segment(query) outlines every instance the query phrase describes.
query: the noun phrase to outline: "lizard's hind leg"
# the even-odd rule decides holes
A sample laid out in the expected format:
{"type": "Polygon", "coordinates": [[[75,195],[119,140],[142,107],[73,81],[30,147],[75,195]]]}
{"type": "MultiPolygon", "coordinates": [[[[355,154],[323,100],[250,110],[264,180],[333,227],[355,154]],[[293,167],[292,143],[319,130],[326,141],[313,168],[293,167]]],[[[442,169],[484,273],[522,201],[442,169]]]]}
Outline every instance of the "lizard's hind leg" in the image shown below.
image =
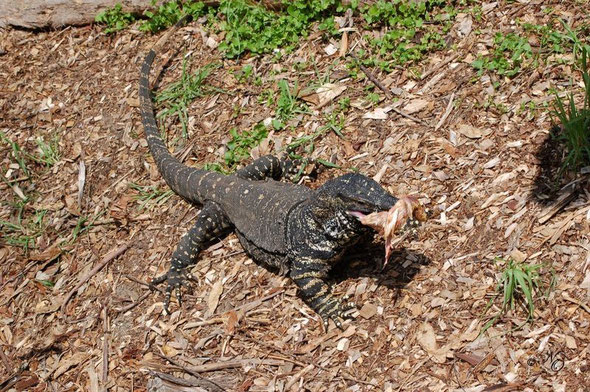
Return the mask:
{"type": "Polygon", "coordinates": [[[316,312],[320,315],[324,322],[326,332],[328,328],[328,321],[332,320],[338,328],[342,329],[342,319],[352,318],[349,311],[356,309],[355,302],[349,302],[346,295],[340,300],[332,294],[330,287],[326,282],[326,261],[321,259],[307,258],[298,258],[293,261],[290,276],[298,287],[305,302],[316,312]]]}
{"type": "MultiPolygon", "coordinates": [[[[181,239],[171,259],[171,266],[168,272],[152,280],[150,285],[156,285],[166,281],[167,285],[165,294],[164,309],[169,314],[169,304],[173,290],[180,305],[182,300],[181,287],[184,281],[191,278],[187,271],[187,267],[196,263],[200,252],[207,247],[215,240],[227,234],[232,226],[219,205],[209,201],[205,203],[193,226],[181,239]]],[[[271,155],[267,155],[259,158],[235,173],[236,176],[245,179],[255,181],[271,178],[276,180],[290,176],[297,167],[298,163],[287,159],[280,159],[271,155]]]]}
{"type": "Polygon", "coordinates": [[[231,224],[223,212],[220,206],[212,202],[206,202],[198,216],[195,223],[191,228],[181,239],[175,251],[172,256],[170,269],[167,273],[152,280],[150,284],[154,285],[167,282],[164,305],[165,312],[169,314],[169,305],[172,292],[174,290],[180,306],[182,300],[181,291],[181,287],[184,281],[191,278],[187,271],[187,267],[196,263],[200,252],[208,247],[215,240],[227,234],[228,234],[231,224]]]}

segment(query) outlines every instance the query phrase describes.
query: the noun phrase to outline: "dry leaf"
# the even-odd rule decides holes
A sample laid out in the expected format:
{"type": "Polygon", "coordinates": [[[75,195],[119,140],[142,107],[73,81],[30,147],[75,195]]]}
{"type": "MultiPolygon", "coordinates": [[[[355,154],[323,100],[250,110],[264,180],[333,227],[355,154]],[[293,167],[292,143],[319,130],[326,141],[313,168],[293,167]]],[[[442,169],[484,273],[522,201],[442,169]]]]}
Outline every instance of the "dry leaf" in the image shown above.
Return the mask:
{"type": "Polygon", "coordinates": [[[84,370],[88,373],[89,383],[89,391],[92,392],[99,392],[100,390],[99,388],[98,377],[93,367],[90,366],[84,370]]]}
{"type": "Polygon", "coordinates": [[[475,366],[479,364],[484,358],[483,356],[474,354],[460,353],[454,353],[455,357],[464,361],[468,362],[470,365],[475,366]]]}
{"type": "Polygon", "coordinates": [[[440,349],[436,341],[436,336],[433,327],[427,322],[423,322],[420,326],[416,334],[416,339],[421,347],[428,353],[433,361],[437,363],[444,363],[446,360],[446,354],[450,352],[451,344],[446,345],[440,349]]]}
{"type": "Polygon", "coordinates": [[[58,362],[58,366],[53,375],[53,379],[57,379],[70,368],[86,361],[89,356],[88,354],[80,352],[74,354],[68,358],[62,359],[58,362]]]}
{"type": "Polygon", "coordinates": [[[348,349],[350,341],[348,338],[343,338],[339,340],[337,344],[337,349],[340,351],[345,351],[348,349]]]}
{"type": "Polygon", "coordinates": [[[344,85],[339,85],[330,83],[326,83],[318,88],[316,91],[318,98],[318,106],[322,107],[333,100],[345,91],[347,87],[344,85]]]}
{"type": "Polygon", "coordinates": [[[178,355],[178,350],[166,344],[165,344],[161,346],[161,349],[164,355],[169,357],[173,357],[177,355],[178,355]]]}
{"type": "Polygon", "coordinates": [[[334,45],[330,43],[325,48],[324,46],[324,51],[329,57],[339,51],[338,50],[334,45]]]}
{"type": "Polygon", "coordinates": [[[461,20],[457,29],[458,33],[462,36],[466,36],[470,34],[472,27],[473,22],[471,16],[468,15],[461,20]]]}
{"type": "Polygon", "coordinates": [[[429,101],[422,99],[414,99],[404,106],[403,111],[404,111],[408,114],[412,114],[417,112],[425,108],[429,103],[429,101]]]}
{"type": "Polygon", "coordinates": [[[230,335],[234,333],[237,324],[239,319],[237,313],[233,310],[225,314],[227,317],[225,323],[225,330],[228,335],[230,335]]]}
{"type": "Polygon", "coordinates": [[[565,336],[566,346],[570,349],[576,349],[578,348],[575,340],[574,337],[570,336],[571,335],[567,335],[565,336]]]}
{"type": "Polygon", "coordinates": [[[491,130],[483,130],[467,124],[460,124],[456,131],[467,137],[471,139],[478,139],[491,133],[491,130]]]}
{"type": "Polygon", "coordinates": [[[339,57],[344,57],[346,54],[348,50],[348,32],[346,31],[344,31],[342,35],[342,36],[340,44],[339,57]]]}
{"type": "Polygon", "coordinates": [[[391,109],[390,105],[387,107],[381,108],[377,108],[370,112],[365,113],[363,116],[364,119],[368,119],[383,120],[387,119],[388,115],[387,114],[391,109]]]}
{"type": "Polygon", "coordinates": [[[40,314],[54,313],[60,306],[61,305],[60,301],[54,300],[53,303],[48,299],[44,299],[42,300],[36,304],[35,309],[35,313],[40,314]]]}
{"type": "Polygon", "coordinates": [[[436,353],[438,349],[438,345],[437,345],[435,333],[433,327],[427,322],[423,322],[420,326],[416,334],[416,338],[418,342],[423,349],[430,354],[436,353]]]}
{"type": "Polygon", "coordinates": [[[208,308],[206,313],[207,317],[213,315],[218,305],[221,295],[223,291],[223,283],[220,278],[213,286],[209,294],[207,304],[208,308]]]}
{"type": "Polygon", "coordinates": [[[374,305],[368,302],[366,302],[363,306],[359,312],[360,316],[366,319],[368,319],[374,316],[377,312],[377,306],[374,305]]]}

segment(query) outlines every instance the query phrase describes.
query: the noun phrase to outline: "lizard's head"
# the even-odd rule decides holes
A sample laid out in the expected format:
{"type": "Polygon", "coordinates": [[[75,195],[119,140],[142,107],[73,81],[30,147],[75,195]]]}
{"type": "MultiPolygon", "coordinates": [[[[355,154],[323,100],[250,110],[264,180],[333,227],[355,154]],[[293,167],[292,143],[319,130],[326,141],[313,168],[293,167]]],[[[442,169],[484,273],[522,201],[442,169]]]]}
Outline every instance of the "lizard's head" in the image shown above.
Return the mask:
{"type": "Polygon", "coordinates": [[[333,199],[335,205],[345,210],[353,215],[357,214],[368,214],[388,210],[396,203],[398,199],[390,194],[377,182],[363,175],[355,173],[349,173],[328,181],[318,191],[333,199]]]}
{"type": "Polygon", "coordinates": [[[390,194],[380,185],[375,181],[363,175],[353,173],[349,173],[328,181],[318,189],[317,197],[320,202],[315,209],[315,217],[325,222],[324,226],[336,226],[336,230],[345,230],[348,234],[342,233],[346,237],[350,237],[350,234],[366,232],[367,227],[361,224],[360,219],[364,216],[376,212],[387,211],[399,200],[390,194]]]}

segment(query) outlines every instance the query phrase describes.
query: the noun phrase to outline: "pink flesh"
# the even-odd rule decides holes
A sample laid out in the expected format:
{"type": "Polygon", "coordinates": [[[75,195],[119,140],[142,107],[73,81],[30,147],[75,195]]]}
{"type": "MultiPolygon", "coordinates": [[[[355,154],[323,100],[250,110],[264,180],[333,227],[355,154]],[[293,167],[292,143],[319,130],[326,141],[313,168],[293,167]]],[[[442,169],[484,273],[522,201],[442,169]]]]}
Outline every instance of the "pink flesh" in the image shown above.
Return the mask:
{"type": "Polygon", "coordinates": [[[391,255],[393,249],[392,242],[394,236],[408,219],[413,216],[414,210],[419,204],[413,197],[401,197],[397,203],[388,211],[377,212],[367,215],[361,213],[357,211],[350,211],[348,212],[360,219],[361,223],[371,227],[377,231],[380,235],[384,236],[385,242],[385,260],[383,266],[384,269],[391,255]]]}

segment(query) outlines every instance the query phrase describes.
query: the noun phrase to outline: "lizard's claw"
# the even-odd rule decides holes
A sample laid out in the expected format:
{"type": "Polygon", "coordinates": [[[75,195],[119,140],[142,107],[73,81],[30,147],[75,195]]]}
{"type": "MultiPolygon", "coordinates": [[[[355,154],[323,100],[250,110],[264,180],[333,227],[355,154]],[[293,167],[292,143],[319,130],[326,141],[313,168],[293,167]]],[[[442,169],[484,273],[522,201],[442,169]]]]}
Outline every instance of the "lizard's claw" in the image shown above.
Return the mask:
{"type": "Polygon", "coordinates": [[[331,297],[319,311],[319,313],[323,320],[324,326],[326,331],[328,330],[328,326],[329,320],[332,320],[337,327],[342,330],[342,320],[347,319],[352,319],[353,317],[350,311],[356,309],[356,305],[353,301],[348,301],[349,297],[345,296],[340,299],[333,297],[331,297]]]}
{"type": "Polygon", "coordinates": [[[167,273],[155,278],[150,282],[150,286],[152,287],[165,281],[167,282],[167,286],[165,290],[164,310],[166,314],[171,314],[169,308],[171,296],[174,290],[179,306],[182,306],[182,292],[181,288],[187,280],[192,280],[192,275],[185,270],[187,269],[182,269],[171,267],[167,273]]]}

